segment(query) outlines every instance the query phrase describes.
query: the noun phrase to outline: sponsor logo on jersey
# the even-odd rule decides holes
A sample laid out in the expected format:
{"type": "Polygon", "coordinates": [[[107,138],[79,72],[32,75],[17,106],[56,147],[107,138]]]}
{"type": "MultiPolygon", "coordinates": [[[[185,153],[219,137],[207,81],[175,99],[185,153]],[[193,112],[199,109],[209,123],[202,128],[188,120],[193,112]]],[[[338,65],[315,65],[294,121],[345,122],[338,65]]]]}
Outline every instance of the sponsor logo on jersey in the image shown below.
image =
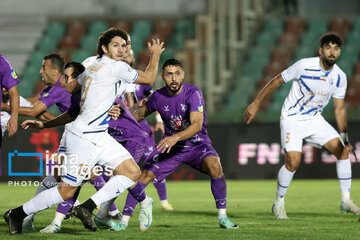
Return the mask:
{"type": "Polygon", "coordinates": [[[202,105],[198,105],[198,110],[199,112],[203,112],[203,106],[202,105]]]}
{"type": "Polygon", "coordinates": [[[45,93],[41,96],[44,97],[48,97],[49,95],[49,93],[45,93]]]}

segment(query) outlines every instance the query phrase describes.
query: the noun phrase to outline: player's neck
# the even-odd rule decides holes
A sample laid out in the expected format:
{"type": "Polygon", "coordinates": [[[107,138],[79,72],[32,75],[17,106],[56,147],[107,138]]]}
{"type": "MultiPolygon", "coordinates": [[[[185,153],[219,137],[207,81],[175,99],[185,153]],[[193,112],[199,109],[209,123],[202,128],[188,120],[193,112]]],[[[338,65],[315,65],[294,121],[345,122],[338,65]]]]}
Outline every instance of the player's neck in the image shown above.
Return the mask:
{"type": "Polygon", "coordinates": [[[326,63],[326,61],[322,61],[324,60],[320,58],[320,65],[323,70],[328,71],[332,70],[332,69],[334,65],[334,64],[331,65],[326,63]]]}

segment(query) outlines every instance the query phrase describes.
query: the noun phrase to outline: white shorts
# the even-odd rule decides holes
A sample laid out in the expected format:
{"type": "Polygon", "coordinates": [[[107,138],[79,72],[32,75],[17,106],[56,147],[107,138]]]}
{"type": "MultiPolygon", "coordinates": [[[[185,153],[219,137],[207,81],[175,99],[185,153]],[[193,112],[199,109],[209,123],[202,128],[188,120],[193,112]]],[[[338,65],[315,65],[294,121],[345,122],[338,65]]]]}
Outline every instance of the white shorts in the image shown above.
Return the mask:
{"type": "Polygon", "coordinates": [[[96,164],[103,165],[107,168],[114,169],[125,160],[133,158],[126,149],[107,133],[104,139],[103,145],[99,146],[69,131],[68,130],[64,136],[65,142],[64,140],[65,153],[59,153],[59,158],[61,154],[65,154],[65,158],[63,160],[61,170],[62,181],[72,186],[80,186],[84,180],[89,180],[91,170],[96,164]]]}
{"type": "Polygon", "coordinates": [[[329,141],[336,138],[340,138],[340,136],[336,130],[321,116],[319,116],[312,119],[303,120],[281,119],[280,123],[281,135],[281,141],[282,147],[285,152],[293,151],[302,152],[303,139],[304,140],[315,147],[320,148],[329,141]]]}

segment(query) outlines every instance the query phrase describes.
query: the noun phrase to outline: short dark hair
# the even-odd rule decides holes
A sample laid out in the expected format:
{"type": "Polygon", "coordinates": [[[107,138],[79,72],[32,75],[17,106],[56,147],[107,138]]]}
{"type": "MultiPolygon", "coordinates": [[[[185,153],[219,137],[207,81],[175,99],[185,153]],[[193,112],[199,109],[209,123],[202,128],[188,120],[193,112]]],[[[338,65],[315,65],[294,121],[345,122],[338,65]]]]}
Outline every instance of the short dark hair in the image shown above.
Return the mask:
{"type": "Polygon", "coordinates": [[[122,38],[127,42],[128,42],[128,33],[124,30],[117,28],[112,27],[105,31],[99,36],[97,44],[97,52],[98,58],[100,58],[104,55],[104,51],[102,49],[102,45],[108,46],[108,45],[114,37],[118,36],[122,38]]]}
{"type": "Polygon", "coordinates": [[[324,45],[328,45],[330,43],[336,44],[340,47],[342,46],[343,42],[343,41],[342,37],[338,34],[334,32],[324,33],[320,38],[320,45],[321,49],[324,45]]]}
{"type": "Polygon", "coordinates": [[[85,71],[85,68],[81,63],[77,62],[69,62],[65,64],[64,69],[64,70],[68,68],[72,67],[76,70],[75,71],[79,72],[79,74],[80,74],[85,71]]]}
{"type": "Polygon", "coordinates": [[[59,54],[53,53],[52,54],[46,55],[44,58],[44,60],[50,60],[50,62],[53,68],[57,69],[61,74],[63,74],[64,64],[64,60],[59,54]]]}
{"type": "Polygon", "coordinates": [[[175,59],[168,59],[163,63],[162,67],[162,71],[164,71],[164,69],[168,66],[179,66],[182,70],[183,68],[182,64],[179,60],[175,59]]]}

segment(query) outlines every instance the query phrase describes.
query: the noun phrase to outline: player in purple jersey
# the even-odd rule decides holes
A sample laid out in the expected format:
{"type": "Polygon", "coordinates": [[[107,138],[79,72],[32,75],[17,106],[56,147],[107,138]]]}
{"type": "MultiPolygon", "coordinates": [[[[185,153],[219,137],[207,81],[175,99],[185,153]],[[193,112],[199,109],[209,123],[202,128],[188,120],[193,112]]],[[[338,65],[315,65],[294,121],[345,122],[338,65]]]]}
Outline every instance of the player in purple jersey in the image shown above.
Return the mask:
{"type": "MultiPolygon", "coordinates": [[[[4,55],[0,55],[0,87],[1,91],[4,88],[9,91],[10,99],[10,105],[8,109],[11,113],[11,116],[7,124],[8,136],[12,136],[16,133],[18,126],[18,122],[17,124],[18,119],[19,99],[19,94],[16,85],[20,82],[15,71],[10,63],[4,55]]],[[[2,136],[0,139],[0,157],[1,155],[2,136]]],[[[0,177],[1,175],[1,156],[0,158],[0,177]]],[[[2,98],[2,94],[0,94],[0,102],[2,103],[2,98]]],[[[4,110],[3,107],[3,103],[2,106],[2,110],[4,110]]]]}
{"type": "MultiPolygon", "coordinates": [[[[206,115],[204,111],[204,103],[201,91],[195,86],[188,84],[183,84],[184,72],[181,63],[175,59],[169,59],[162,65],[162,78],[165,83],[165,87],[157,90],[150,96],[146,104],[136,109],[133,113],[135,118],[139,121],[143,120],[146,116],[153,112],[158,111],[164,121],[165,127],[165,133],[162,139],[155,149],[146,160],[141,173],[140,180],[140,189],[145,188],[147,184],[155,178],[160,181],[173,172],[179,166],[184,163],[198,170],[207,174],[211,177],[211,188],[215,201],[218,212],[219,223],[221,228],[232,229],[239,227],[231,222],[226,213],[226,181],[223,173],[218,154],[212,146],[211,141],[208,136],[206,126],[206,115]]],[[[131,208],[134,209],[138,201],[133,200],[131,208]]],[[[117,230],[122,227],[120,222],[113,230],[117,230]]]]}
{"type": "MultiPolygon", "coordinates": [[[[65,88],[60,86],[60,80],[63,76],[64,60],[60,55],[56,54],[52,54],[45,56],[40,71],[42,77],[42,81],[47,85],[40,94],[37,101],[33,103],[33,107],[19,107],[19,114],[22,115],[34,117],[47,121],[56,116],[48,113],[43,114],[48,108],[55,104],[56,104],[61,112],[66,112],[70,105],[71,98],[71,94],[67,92],[65,88]]],[[[5,105],[3,110],[9,111],[9,106],[5,105]]]]}

